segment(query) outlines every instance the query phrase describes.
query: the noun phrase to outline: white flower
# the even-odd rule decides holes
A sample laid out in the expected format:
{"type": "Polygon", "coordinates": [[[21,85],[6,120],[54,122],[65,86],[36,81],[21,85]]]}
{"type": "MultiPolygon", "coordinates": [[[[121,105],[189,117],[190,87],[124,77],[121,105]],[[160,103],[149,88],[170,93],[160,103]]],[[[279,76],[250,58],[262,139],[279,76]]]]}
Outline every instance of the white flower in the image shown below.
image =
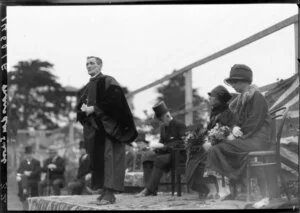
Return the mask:
{"type": "Polygon", "coordinates": [[[212,147],[211,143],[207,142],[205,142],[202,146],[206,152],[207,151],[211,148],[211,145],[212,147]]]}
{"type": "Polygon", "coordinates": [[[232,133],[235,138],[238,138],[243,136],[243,132],[242,132],[240,127],[236,126],[234,126],[232,130],[232,133]]]}
{"type": "Polygon", "coordinates": [[[233,140],[237,138],[235,137],[232,133],[225,138],[228,140],[233,140]]]}

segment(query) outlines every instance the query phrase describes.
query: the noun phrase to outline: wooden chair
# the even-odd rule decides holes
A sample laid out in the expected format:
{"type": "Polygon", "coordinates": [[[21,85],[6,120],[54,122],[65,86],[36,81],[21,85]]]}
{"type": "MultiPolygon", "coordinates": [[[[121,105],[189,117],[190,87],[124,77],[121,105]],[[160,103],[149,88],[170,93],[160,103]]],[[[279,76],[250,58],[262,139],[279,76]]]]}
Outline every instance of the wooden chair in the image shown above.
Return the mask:
{"type": "MultiPolygon", "coordinates": [[[[284,191],[290,201],[290,195],[288,191],[286,183],[284,179],[281,171],[280,142],[282,132],[285,121],[287,117],[288,112],[288,108],[283,107],[276,110],[271,111],[270,114],[272,119],[271,132],[271,145],[275,145],[275,151],[273,146],[271,150],[257,151],[249,152],[248,157],[248,161],[246,170],[247,186],[247,202],[249,202],[251,193],[250,189],[251,187],[250,170],[253,168],[262,168],[266,176],[271,175],[276,175],[276,182],[279,176],[283,185],[284,191]],[[275,167],[276,171],[275,174],[268,174],[266,170],[268,166],[270,169],[275,167]],[[276,124],[276,118],[281,117],[283,118],[277,129],[276,124]]],[[[267,180],[266,195],[268,194],[268,189],[269,185],[267,180]]]]}
{"type": "Polygon", "coordinates": [[[182,192],[181,187],[182,183],[181,182],[181,175],[184,174],[185,174],[186,168],[186,150],[183,148],[172,148],[172,152],[171,155],[172,159],[171,178],[172,195],[174,196],[175,190],[175,185],[177,189],[177,196],[181,196],[182,192]],[[182,157],[182,153],[184,157],[182,157]],[[176,179],[176,184],[175,182],[176,179]]]}

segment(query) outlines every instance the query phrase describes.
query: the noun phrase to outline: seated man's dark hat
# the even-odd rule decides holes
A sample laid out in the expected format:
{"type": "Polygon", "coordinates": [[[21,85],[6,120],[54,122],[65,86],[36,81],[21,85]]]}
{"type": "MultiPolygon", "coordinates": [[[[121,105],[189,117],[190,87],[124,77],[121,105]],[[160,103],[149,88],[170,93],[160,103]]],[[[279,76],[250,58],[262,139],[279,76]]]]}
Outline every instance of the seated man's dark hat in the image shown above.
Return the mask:
{"type": "Polygon", "coordinates": [[[161,102],[160,102],[154,106],[152,107],[154,108],[152,108],[155,114],[155,117],[159,119],[166,113],[169,112],[169,111],[166,105],[162,100],[161,102]]]}

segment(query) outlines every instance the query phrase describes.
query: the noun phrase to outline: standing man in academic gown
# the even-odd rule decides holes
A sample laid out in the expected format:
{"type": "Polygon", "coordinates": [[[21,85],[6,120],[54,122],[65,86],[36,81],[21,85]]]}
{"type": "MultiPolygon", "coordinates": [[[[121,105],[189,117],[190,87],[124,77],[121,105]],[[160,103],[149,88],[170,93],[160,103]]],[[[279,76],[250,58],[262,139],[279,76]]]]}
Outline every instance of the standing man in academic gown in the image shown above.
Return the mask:
{"type": "Polygon", "coordinates": [[[96,201],[97,205],[103,205],[115,203],[115,193],[124,191],[125,165],[125,144],[129,144],[135,140],[137,133],[132,114],[122,88],[116,80],[110,76],[102,74],[102,58],[92,56],[87,58],[86,66],[88,73],[91,77],[90,80],[82,90],[77,107],[77,120],[83,125],[84,139],[91,162],[92,184],[93,190],[103,189],[96,201]]]}

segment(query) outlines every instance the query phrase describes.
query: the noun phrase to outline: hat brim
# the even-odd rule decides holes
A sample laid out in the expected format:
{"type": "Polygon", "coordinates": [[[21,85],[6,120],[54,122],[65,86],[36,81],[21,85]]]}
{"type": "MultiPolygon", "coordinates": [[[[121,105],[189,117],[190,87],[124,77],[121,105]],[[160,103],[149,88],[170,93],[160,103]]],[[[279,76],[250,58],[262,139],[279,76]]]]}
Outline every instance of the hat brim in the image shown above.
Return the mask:
{"type": "Polygon", "coordinates": [[[248,82],[252,82],[250,81],[249,80],[242,77],[233,77],[231,78],[226,78],[224,81],[224,83],[231,85],[233,83],[231,82],[237,81],[248,82]]]}
{"type": "Polygon", "coordinates": [[[165,113],[158,115],[154,114],[154,119],[156,119],[160,120],[165,113]]]}

